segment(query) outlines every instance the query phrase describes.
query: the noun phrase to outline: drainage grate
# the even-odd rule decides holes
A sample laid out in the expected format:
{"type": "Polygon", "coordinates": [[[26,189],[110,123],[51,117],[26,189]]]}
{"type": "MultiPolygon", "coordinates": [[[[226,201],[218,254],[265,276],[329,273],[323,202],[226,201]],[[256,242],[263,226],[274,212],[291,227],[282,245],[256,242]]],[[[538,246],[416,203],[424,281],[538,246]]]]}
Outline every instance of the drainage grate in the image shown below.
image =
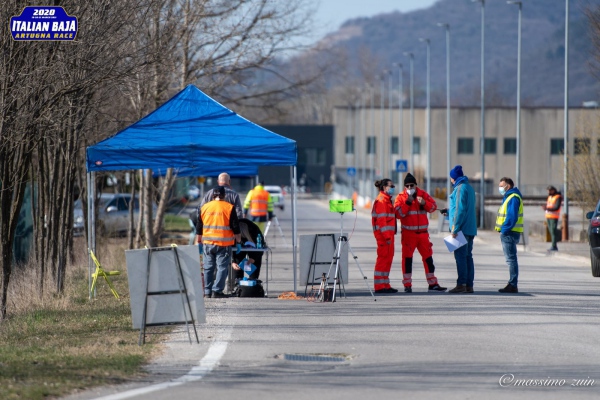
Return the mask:
{"type": "Polygon", "coordinates": [[[286,360],[293,361],[323,362],[342,362],[347,361],[350,357],[346,355],[342,354],[284,354],[282,358],[286,360]]]}

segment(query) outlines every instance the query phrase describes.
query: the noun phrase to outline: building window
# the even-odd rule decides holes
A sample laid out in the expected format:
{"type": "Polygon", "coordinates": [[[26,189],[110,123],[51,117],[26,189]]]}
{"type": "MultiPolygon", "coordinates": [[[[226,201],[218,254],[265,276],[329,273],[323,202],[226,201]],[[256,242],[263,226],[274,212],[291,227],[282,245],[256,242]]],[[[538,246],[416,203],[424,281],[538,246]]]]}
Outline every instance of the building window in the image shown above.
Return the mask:
{"type": "Polygon", "coordinates": [[[419,137],[413,137],[413,154],[420,154],[421,152],[421,138],[419,137]]]}
{"type": "Polygon", "coordinates": [[[397,137],[392,137],[391,140],[390,146],[391,150],[391,154],[399,154],[399,141],[397,137]]]}
{"type": "Polygon", "coordinates": [[[345,138],[345,154],[354,154],[355,150],[355,140],[354,136],[350,136],[345,138]]]}
{"type": "Polygon", "coordinates": [[[299,157],[298,164],[302,164],[308,166],[326,166],[326,153],[325,149],[321,148],[304,148],[302,152],[299,153],[299,157]]]}
{"type": "Polygon", "coordinates": [[[550,154],[553,155],[562,155],[564,152],[564,139],[560,138],[561,139],[551,139],[550,148],[550,154]]]}
{"type": "Polygon", "coordinates": [[[460,154],[473,154],[474,152],[474,139],[472,138],[458,138],[457,147],[457,153],[460,154]]]}
{"type": "Polygon", "coordinates": [[[574,155],[590,154],[591,140],[588,138],[575,138],[574,141],[574,155]]]}
{"type": "Polygon", "coordinates": [[[487,154],[496,154],[497,152],[497,142],[496,138],[485,138],[484,141],[484,153],[487,154]]]}
{"type": "Polygon", "coordinates": [[[504,138],[504,154],[507,155],[516,154],[517,152],[517,142],[516,138],[504,138]]]}
{"type": "Polygon", "coordinates": [[[374,136],[369,136],[371,137],[367,137],[367,154],[375,154],[376,152],[376,137],[374,136]]]}

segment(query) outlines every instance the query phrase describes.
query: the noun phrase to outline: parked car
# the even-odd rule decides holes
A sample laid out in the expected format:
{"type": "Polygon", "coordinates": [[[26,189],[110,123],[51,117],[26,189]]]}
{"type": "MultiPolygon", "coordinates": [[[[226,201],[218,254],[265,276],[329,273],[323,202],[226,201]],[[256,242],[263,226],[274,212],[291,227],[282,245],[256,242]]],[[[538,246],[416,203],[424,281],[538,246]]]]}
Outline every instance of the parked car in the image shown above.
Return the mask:
{"type": "Polygon", "coordinates": [[[73,237],[79,237],[84,235],[84,216],[81,201],[77,199],[74,204],[74,211],[73,209],[74,214],[73,237]]]}
{"type": "Polygon", "coordinates": [[[191,185],[188,187],[187,194],[187,198],[192,201],[197,199],[199,198],[201,193],[201,189],[197,186],[195,185],[191,185]]]}
{"type": "Polygon", "coordinates": [[[273,206],[280,208],[283,212],[284,208],[285,196],[283,191],[282,191],[281,187],[277,186],[273,186],[267,185],[263,188],[270,193],[273,201],[273,206]]]}
{"type": "Polygon", "coordinates": [[[588,227],[588,239],[590,246],[591,272],[594,277],[600,277],[600,200],[596,206],[595,211],[591,211],[586,214],[586,218],[590,220],[588,227]]]}
{"type": "MultiPolygon", "coordinates": [[[[98,216],[96,224],[98,234],[104,236],[116,236],[126,234],[129,224],[129,203],[131,200],[131,194],[117,194],[103,193],[100,197],[98,205],[98,216]]],[[[81,201],[76,200],[74,210],[74,236],[78,236],[83,235],[83,211],[81,201]]],[[[136,226],[139,216],[139,201],[137,197],[134,200],[134,227],[136,226]]],[[[153,220],[156,213],[156,206],[153,204],[153,220]]]]}

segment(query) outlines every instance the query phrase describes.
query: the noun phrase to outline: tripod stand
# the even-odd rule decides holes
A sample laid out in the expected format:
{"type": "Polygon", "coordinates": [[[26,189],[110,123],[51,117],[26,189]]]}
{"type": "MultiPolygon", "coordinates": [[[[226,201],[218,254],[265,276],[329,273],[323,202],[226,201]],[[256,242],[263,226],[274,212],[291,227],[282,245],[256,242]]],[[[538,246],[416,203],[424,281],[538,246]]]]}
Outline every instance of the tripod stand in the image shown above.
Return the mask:
{"type": "Polygon", "coordinates": [[[335,251],[327,275],[327,281],[328,281],[334,262],[336,266],[334,276],[332,294],[332,302],[335,302],[336,298],[336,286],[339,281],[344,296],[345,298],[345,289],[341,278],[340,261],[340,254],[343,243],[345,242],[354,259],[359,270],[372,297],[376,301],[375,296],[368,283],[367,278],[364,274],[358,262],[358,257],[354,253],[348,241],[347,237],[343,235],[343,216],[344,212],[340,212],[340,235],[338,239],[335,251]]]}
{"type": "MultiPolygon", "coordinates": [[[[273,216],[272,219],[276,227],[278,228],[280,236],[281,236],[284,242],[284,246],[287,247],[287,242],[280,226],[278,220],[276,216],[273,216]]],[[[270,219],[267,223],[264,234],[265,239],[266,239],[271,225],[271,221],[270,219]]]]}

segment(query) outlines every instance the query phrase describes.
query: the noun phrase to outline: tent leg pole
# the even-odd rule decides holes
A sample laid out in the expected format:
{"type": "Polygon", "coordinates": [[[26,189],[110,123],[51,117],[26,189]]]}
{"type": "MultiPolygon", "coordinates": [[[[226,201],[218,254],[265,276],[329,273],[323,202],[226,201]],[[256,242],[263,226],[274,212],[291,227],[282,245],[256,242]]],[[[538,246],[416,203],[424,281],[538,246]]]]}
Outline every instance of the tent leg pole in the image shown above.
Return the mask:
{"type": "Polygon", "coordinates": [[[296,166],[292,166],[290,171],[291,175],[291,179],[292,201],[292,234],[293,256],[293,271],[294,293],[297,293],[297,216],[296,205],[297,207],[296,196],[297,191],[296,188],[296,177],[297,175],[296,166]]]}

